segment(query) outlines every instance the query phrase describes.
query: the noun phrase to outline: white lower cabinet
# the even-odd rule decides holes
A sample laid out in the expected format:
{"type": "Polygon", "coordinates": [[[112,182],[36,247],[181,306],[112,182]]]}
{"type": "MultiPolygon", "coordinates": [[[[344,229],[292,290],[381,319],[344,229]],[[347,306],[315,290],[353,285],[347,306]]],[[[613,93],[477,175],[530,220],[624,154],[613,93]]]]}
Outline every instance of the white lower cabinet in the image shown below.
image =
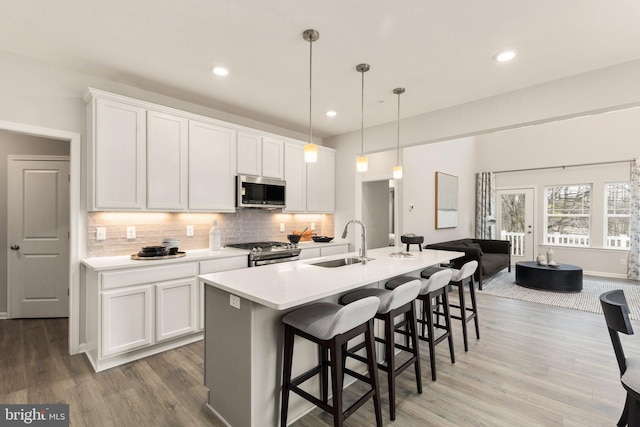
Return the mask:
{"type": "Polygon", "coordinates": [[[155,340],[158,342],[179,336],[195,332],[197,328],[197,314],[196,316],[197,305],[196,301],[197,295],[196,291],[197,287],[195,278],[188,278],[190,279],[179,280],[157,284],[155,291],[155,315],[156,323],[155,340]]]}
{"type": "Polygon", "coordinates": [[[129,351],[150,345],[153,341],[152,332],[152,324],[153,314],[151,302],[153,295],[153,286],[148,285],[103,292],[101,296],[102,314],[102,343],[101,356],[105,357],[129,351]]]}
{"type": "Polygon", "coordinates": [[[153,260],[154,266],[111,268],[100,271],[84,268],[85,306],[85,352],[96,372],[200,340],[204,323],[203,284],[198,281],[198,274],[248,267],[248,255],[235,256],[164,264],[153,260]]]}

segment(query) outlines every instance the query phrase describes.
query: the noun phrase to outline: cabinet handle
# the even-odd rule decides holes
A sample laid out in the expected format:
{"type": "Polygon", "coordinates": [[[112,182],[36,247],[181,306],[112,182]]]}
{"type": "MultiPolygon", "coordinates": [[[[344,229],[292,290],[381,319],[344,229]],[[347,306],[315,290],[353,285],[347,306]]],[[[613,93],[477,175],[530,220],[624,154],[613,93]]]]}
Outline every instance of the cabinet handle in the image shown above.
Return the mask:
{"type": "Polygon", "coordinates": [[[16,251],[14,250],[18,250],[20,249],[19,245],[15,244],[13,245],[12,246],[11,244],[10,249],[16,251]]]}

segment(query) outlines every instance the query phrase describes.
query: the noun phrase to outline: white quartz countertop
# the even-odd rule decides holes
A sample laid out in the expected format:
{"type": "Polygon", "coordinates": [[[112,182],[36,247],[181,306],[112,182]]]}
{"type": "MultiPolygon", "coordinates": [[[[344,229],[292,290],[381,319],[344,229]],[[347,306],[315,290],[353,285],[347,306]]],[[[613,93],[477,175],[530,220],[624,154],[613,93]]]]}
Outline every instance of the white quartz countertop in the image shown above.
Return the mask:
{"type": "Polygon", "coordinates": [[[393,258],[389,256],[392,252],[403,251],[402,247],[389,247],[369,250],[367,256],[374,259],[365,264],[355,264],[332,268],[316,266],[311,264],[320,261],[341,258],[345,255],[337,255],[252,268],[200,275],[199,278],[207,284],[241,297],[276,310],[284,310],[373,283],[449,261],[465,254],[461,252],[430,250],[412,251],[414,258],[393,258]]]}
{"type": "Polygon", "coordinates": [[[240,256],[248,256],[249,251],[225,247],[217,251],[211,251],[207,249],[189,250],[185,251],[186,255],[184,257],[165,259],[153,259],[135,260],[131,259],[130,255],[122,256],[98,257],[83,259],[82,264],[95,271],[101,271],[125,268],[129,268],[146,267],[193,261],[197,261],[240,256]]]}

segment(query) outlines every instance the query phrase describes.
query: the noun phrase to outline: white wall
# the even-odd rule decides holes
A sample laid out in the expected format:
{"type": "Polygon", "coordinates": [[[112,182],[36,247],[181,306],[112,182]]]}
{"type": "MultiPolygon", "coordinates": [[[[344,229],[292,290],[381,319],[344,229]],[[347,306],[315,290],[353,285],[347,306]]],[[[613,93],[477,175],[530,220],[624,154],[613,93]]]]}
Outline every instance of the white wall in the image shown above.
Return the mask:
{"type": "Polygon", "coordinates": [[[404,225],[403,233],[412,233],[425,236],[425,244],[434,243],[468,237],[474,237],[475,229],[475,179],[476,145],[474,138],[470,137],[449,141],[411,147],[403,149],[404,167],[403,190],[403,203],[401,211],[404,225]],[[435,229],[435,172],[442,172],[458,177],[458,226],[454,228],[440,229],[435,229]]]}
{"type": "Polygon", "coordinates": [[[570,248],[554,247],[557,259],[561,262],[583,266],[585,272],[606,276],[625,277],[627,252],[604,248],[604,183],[629,180],[629,163],[575,167],[571,165],[627,160],[640,156],[640,107],[611,113],[594,115],[478,136],[478,169],[485,171],[498,171],[566,165],[570,167],[529,171],[498,173],[496,177],[496,188],[531,187],[535,189],[537,202],[534,223],[536,254],[545,253],[548,247],[544,245],[543,234],[544,187],[550,185],[577,184],[592,184],[591,248],[570,248]]]}

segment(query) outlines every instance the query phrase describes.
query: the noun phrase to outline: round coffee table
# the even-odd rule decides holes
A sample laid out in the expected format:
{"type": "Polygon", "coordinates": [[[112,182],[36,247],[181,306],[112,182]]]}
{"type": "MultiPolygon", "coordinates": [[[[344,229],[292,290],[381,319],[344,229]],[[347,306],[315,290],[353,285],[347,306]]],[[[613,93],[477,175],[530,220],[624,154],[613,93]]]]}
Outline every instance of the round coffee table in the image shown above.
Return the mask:
{"type": "Polygon", "coordinates": [[[516,262],[515,275],[517,284],[526,287],[538,289],[565,292],[578,292],[582,290],[583,284],[583,271],[581,267],[567,264],[560,264],[554,267],[540,265],[533,261],[516,262]]]}

